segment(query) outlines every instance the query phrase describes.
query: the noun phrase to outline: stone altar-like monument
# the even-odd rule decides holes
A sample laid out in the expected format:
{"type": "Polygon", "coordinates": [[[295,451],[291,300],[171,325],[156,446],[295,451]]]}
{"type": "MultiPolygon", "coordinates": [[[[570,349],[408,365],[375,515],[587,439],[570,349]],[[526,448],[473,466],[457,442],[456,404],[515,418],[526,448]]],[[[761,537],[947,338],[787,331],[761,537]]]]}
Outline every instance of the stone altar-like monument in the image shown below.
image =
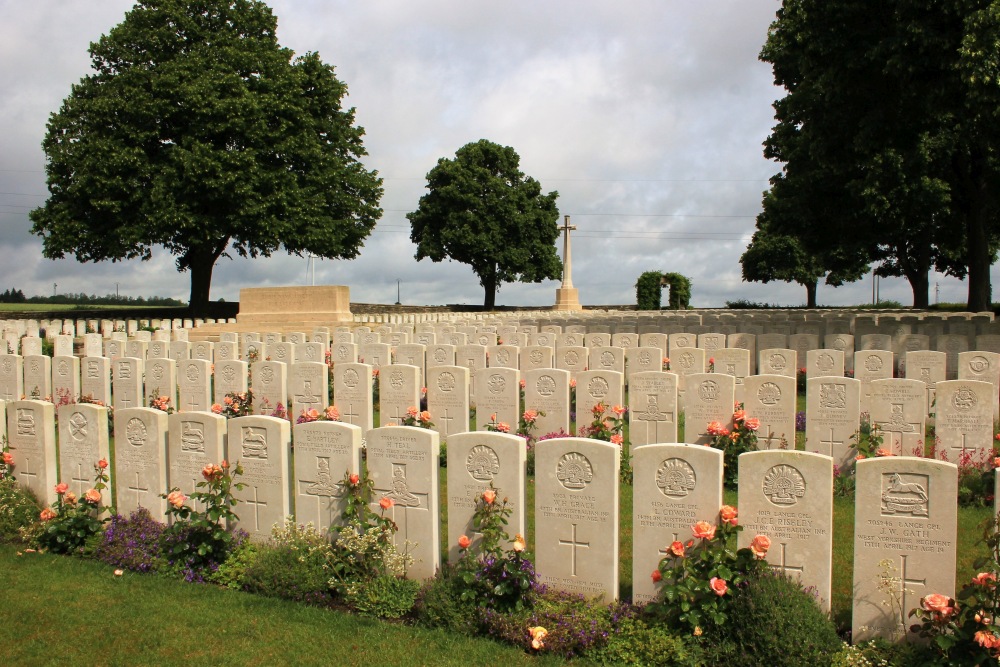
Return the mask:
{"type": "Polygon", "coordinates": [[[557,288],[555,305],[552,310],[561,311],[579,311],[583,310],[579,300],[578,290],[573,287],[571,273],[571,251],[570,232],[577,228],[570,224],[570,215],[565,215],[564,220],[564,226],[559,228],[564,234],[563,275],[561,288],[557,288]]]}

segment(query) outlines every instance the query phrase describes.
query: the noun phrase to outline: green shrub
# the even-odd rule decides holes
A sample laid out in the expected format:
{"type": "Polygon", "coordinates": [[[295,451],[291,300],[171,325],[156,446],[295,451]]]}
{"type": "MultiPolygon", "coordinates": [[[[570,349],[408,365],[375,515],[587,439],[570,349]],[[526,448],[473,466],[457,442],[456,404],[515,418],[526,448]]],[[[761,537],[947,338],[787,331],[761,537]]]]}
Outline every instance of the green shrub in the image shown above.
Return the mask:
{"type": "Polygon", "coordinates": [[[256,558],[259,551],[257,545],[249,540],[244,540],[229,553],[225,561],[219,565],[217,570],[209,574],[206,579],[214,584],[235,590],[242,590],[246,579],[246,571],[256,558]]]}
{"type": "Polygon", "coordinates": [[[588,658],[601,664],[616,665],[640,665],[652,667],[692,667],[703,664],[698,646],[673,633],[663,624],[649,624],[639,618],[623,618],[619,624],[616,631],[610,634],[604,646],[587,654],[588,658]]]}
{"type": "Polygon", "coordinates": [[[275,526],[272,530],[272,540],[269,545],[260,547],[257,553],[246,566],[243,576],[243,589],[266,596],[305,602],[322,606],[331,603],[328,566],[333,557],[333,550],[328,539],[310,525],[298,526],[291,520],[287,520],[283,527],[275,526]]]}
{"type": "Polygon", "coordinates": [[[428,627],[441,627],[453,632],[469,635],[477,634],[480,624],[479,607],[461,599],[461,595],[467,584],[455,573],[454,567],[446,563],[438,572],[436,577],[422,588],[415,602],[415,615],[418,622],[428,627]]]}
{"type": "Polygon", "coordinates": [[[635,285],[636,289],[637,310],[660,310],[661,302],[662,287],[661,283],[662,275],[660,271],[646,271],[639,276],[635,285]]]}
{"type": "Polygon", "coordinates": [[[0,478],[0,540],[9,541],[19,540],[22,529],[27,528],[38,521],[41,507],[30,491],[20,487],[12,477],[0,478]]]}
{"type": "Polygon", "coordinates": [[[413,608],[420,589],[419,582],[389,575],[383,575],[365,582],[360,582],[348,585],[345,600],[351,608],[363,615],[384,618],[399,618],[409,613],[413,608]]]}
{"type": "Polygon", "coordinates": [[[801,584],[773,570],[767,570],[748,577],[744,585],[737,590],[731,602],[728,621],[720,626],[714,637],[708,635],[704,637],[706,647],[716,642],[720,655],[713,656],[709,663],[722,664],[728,662],[746,667],[757,665],[771,667],[813,665],[828,665],[841,650],[843,645],[829,616],[819,608],[813,593],[802,588],[801,584]]]}

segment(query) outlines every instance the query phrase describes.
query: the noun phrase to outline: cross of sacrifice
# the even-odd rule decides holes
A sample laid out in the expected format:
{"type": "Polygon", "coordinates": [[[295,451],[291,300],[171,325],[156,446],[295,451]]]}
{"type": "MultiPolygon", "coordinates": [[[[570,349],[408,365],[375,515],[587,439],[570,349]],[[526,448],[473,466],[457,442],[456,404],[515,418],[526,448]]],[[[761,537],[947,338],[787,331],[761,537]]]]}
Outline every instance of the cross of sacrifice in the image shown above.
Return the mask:
{"type": "Polygon", "coordinates": [[[590,548],[590,542],[577,542],[577,523],[572,523],[572,536],[570,540],[559,539],[559,545],[564,546],[570,546],[572,549],[572,564],[571,575],[575,577],[577,574],[577,552],[578,548],[590,548]]]}
{"type": "Polygon", "coordinates": [[[562,288],[572,288],[571,263],[571,246],[570,233],[578,228],[574,225],[570,225],[570,215],[564,215],[564,225],[558,229],[564,234],[563,271],[562,288]]]}

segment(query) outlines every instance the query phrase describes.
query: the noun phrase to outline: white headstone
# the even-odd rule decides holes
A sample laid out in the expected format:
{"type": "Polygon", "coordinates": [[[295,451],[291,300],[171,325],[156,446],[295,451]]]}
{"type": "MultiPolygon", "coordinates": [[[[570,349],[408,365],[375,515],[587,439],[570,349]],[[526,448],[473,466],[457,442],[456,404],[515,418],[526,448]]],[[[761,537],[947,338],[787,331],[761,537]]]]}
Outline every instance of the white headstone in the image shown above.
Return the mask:
{"type": "Polygon", "coordinates": [[[318,530],[327,531],[333,525],[341,525],[347,497],[342,484],[345,473],[359,474],[361,470],[362,431],[360,427],[340,422],[321,421],[296,424],[293,428],[295,450],[294,467],[296,519],[300,523],[311,522],[318,530]]]}
{"type": "Polygon", "coordinates": [[[233,494],[238,502],[235,511],[239,518],[234,525],[247,531],[253,540],[266,540],[270,538],[272,525],[283,524],[285,517],[291,515],[291,496],[290,425],[288,420],[264,416],[247,416],[230,419],[228,426],[228,440],[229,456],[242,464],[245,473],[236,480],[246,485],[242,490],[234,490],[233,494]]]}

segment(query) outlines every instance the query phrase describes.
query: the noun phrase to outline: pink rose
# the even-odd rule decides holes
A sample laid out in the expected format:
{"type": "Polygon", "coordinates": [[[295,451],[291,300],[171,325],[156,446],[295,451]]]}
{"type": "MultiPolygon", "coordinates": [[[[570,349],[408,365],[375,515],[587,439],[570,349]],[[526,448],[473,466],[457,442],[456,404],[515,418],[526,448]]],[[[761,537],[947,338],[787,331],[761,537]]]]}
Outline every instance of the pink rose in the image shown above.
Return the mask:
{"type": "Polygon", "coordinates": [[[711,539],[715,536],[716,526],[706,521],[697,521],[692,527],[692,532],[695,537],[701,539],[711,539]]]}
{"type": "Polygon", "coordinates": [[[995,574],[988,572],[984,572],[976,575],[972,580],[974,584],[982,586],[994,586],[997,578],[995,574]]]}
{"type": "Polygon", "coordinates": [[[181,491],[177,490],[170,492],[167,496],[167,502],[175,508],[180,509],[183,505],[187,498],[181,491]]]}
{"type": "Polygon", "coordinates": [[[495,501],[496,497],[495,491],[491,489],[486,489],[482,495],[483,499],[486,504],[491,504],[495,501]]]}
{"type": "Polygon", "coordinates": [[[611,436],[610,441],[613,444],[618,445],[622,445],[624,440],[622,434],[615,434],[611,436]]]}
{"type": "Polygon", "coordinates": [[[60,483],[55,486],[55,492],[60,495],[64,495],[69,489],[68,483],[60,483]]]}
{"type": "Polygon", "coordinates": [[[407,409],[407,416],[409,417],[416,418],[418,415],[418,411],[416,407],[412,406],[407,409]]]}
{"type": "Polygon", "coordinates": [[[949,616],[954,610],[951,598],[943,594],[931,593],[921,599],[921,607],[925,610],[943,617],[949,616]]]}
{"type": "Polygon", "coordinates": [[[713,592],[717,595],[721,597],[727,592],[728,588],[727,584],[725,580],[717,577],[713,577],[710,581],[710,587],[713,592]]]}
{"type": "Polygon", "coordinates": [[[752,431],[758,430],[760,423],[759,419],[753,417],[749,417],[745,419],[744,423],[747,428],[752,431]]]}

